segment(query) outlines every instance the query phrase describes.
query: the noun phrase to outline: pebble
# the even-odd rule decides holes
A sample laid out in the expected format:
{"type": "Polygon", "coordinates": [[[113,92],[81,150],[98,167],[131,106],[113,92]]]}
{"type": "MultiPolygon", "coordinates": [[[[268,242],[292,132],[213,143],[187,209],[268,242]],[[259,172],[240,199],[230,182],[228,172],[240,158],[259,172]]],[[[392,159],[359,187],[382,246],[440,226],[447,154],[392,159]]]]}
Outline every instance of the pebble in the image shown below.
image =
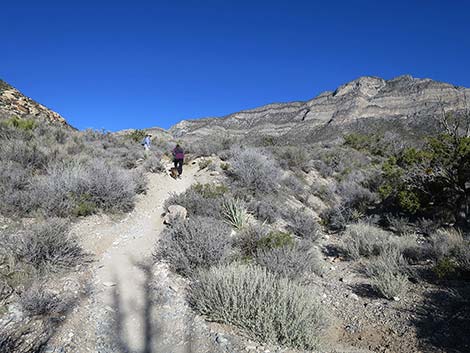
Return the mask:
{"type": "Polygon", "coordinates": [[[103,285],[107,287],[111,287],[116,286],[116,283],[112,282],[103,282],[103,285]]]}

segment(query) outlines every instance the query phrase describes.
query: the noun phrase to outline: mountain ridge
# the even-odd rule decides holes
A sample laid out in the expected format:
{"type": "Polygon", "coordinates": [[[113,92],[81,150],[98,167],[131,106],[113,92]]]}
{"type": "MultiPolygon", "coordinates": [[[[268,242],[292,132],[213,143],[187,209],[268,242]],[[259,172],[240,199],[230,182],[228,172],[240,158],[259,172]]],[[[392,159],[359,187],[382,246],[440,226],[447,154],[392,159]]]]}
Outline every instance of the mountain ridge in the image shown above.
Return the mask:
{"type": "Polygon", "coordinates": [[[402,75],[389,80],[374,76],[363,76],[339,86],[335,91],[325,91],[310,100],[281,103],[272,103],[258,107],[241,111],[221,117],[184,120],[172,126],[169,130],[176,138],[206,136],[218,131],[238,135],[243,135],[250,132],[279,136],[288,133],[297,126],[310,130],[330,125],[345,125],[364,118],[380,119],[421,120],[427,117],[434,116],[442,110],[449,111],[458,111],[467,110],[470,103],[470,89],[426,78],[415,78],[409,75],[402,75]]]}

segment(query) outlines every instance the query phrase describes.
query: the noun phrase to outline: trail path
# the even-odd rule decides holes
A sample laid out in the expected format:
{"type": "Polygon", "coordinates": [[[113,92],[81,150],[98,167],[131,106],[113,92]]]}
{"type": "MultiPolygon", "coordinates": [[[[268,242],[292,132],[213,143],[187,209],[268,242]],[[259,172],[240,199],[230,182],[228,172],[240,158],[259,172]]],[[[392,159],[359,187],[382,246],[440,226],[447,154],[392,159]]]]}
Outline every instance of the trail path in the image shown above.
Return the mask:
{"type": "Polygon", "coordinates": [[[202,347],[195,350],[191,348],[191,333],[198,329],[198,325],[191,316],[186,306],[178,278],[173,278],[165,265],[149,266],[154,245],[164,226],[162,218],[165,200],[173,193],[180,193],[187,189],[190,185],[205,176],[197,174],[197,166],[186,166],[182,179],[175,180],[165,174],[149,174],[149,187],[147,193],[139,198],[133,211],[124,218],[117,220],[104,216],[90,217],[76,224],[74,231],[81,239],[86,249],[93,254],[96,260],[92,267],[81,279],[81,283],[88,283],[87,287],[79,289],[84,294],[81,303],[75,308],[48,347],[45,352],[72,352],[76,353],[89,352],[117,352],[121,351],[140,352],[203,352],[202,347]]]}

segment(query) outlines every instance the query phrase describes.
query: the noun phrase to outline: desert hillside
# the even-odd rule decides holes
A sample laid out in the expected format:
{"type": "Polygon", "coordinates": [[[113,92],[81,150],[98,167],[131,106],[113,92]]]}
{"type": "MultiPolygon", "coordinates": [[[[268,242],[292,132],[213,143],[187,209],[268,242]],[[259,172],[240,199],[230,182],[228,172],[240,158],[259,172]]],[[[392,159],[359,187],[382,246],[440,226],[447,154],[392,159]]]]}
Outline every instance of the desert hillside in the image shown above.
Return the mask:
{"type": "Polygon", "coordinates": [[[116,132],[74,130],[61,118],[2,82],[0,114],[0,352],[33,353],[139,352],[152,353],[226,353],[230,352],[275,353],[332,352],[437,353],[470,351],[468,329],[470,322],[470,121],[468,89],[424,79],[401,76],[390,81],[366,76],[305,102],[274,104],[217,118],[183,121],[167,131],[157,128],[116,132]],[[172,150],[178,142],[185,151],[182,175],[174,167],[172,150]],[[152,133],[151,144],[143,149],[142,138],[152,133]]]}
{"type": "Polygon", "coordinates": [[[33,119],[39,121],[45,121],[59,124],[65,126],[70,127],[64,118],[59,114],[49,109],[43,105],[25,96],[19,91],[4,81],[0,79],[0,121],[11,118],[14,116],[23,119],[33,119]]]}

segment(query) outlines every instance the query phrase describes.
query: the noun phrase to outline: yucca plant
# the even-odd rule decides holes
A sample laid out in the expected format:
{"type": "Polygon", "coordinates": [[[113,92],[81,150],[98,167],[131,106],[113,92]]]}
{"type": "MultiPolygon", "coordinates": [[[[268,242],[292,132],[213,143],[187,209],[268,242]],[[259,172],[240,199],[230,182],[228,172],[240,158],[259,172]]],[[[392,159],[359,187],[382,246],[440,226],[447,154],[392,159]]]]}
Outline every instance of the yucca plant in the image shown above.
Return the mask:
{"type": "Polygon", "coordinates": [[[230,199],[225,199],[222,205],[222,214],[224,219],[226,223],[239,230],[243,228],[247,224],[248,220],[248,212],[244,207],[241,201],[237,199],[230,199]]]}

